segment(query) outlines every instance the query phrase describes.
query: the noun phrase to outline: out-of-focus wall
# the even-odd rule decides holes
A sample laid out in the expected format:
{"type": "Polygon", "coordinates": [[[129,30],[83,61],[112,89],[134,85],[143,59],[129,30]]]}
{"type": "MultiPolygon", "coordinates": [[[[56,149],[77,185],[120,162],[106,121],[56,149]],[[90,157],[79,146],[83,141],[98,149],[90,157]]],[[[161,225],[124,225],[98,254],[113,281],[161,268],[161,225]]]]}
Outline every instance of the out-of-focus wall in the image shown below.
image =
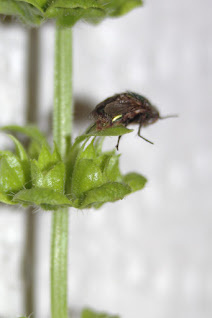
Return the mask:
{"type": "MultiPolygon", "coordinates": [[[[115,93],[130,90],[146,95],[159,109],[162,115],[177,113],[180,118],[164,120],[142,131],[144,136],[154,142],[153,146],[138,138],[136,132],[122,138],[120,146],[122,172],[136,171],[145,175],[149,180],[145,189],[117,203],[105,205],[100,211],[70,211],[70,255],[69,266],[70,306],[76,310],[86,305],[113,313],[119,313],[122,318],[180,318],[210,318],[212,314],[212,256],[211,252],[212,232],[212,202],[211,197],[212,163],[212,131],[211,127],[212,107],[212,95],[210,91],[212,76],[211,1],[186,1],[155,0],[146,2],[144,7],[116,20],[108,20],[96,27],[81,23],[74,28],[74,94],[77,107],[76,112],[75,135],[89,125],[87,114],[98,102],[115,93]]],[[[15,317],[24,313],[21,272],[25,224],[23,212],[2,206],[0,214],[0,317],[15,317]]],[[[11,27],[1,26],[0,33],[0,103],[1,111],[0,124],[13,123],[22,124],[25,120],[24,95],[26,48],[26,33],[18,25],[11,27]]],[[[45,318],[49,316],[49,281],[48,276],[50,221],[50,213],[37,211],[37,269],[36,273],[37,291],[37,306],[36,317],[45,318]]],[[[45,25],[40,31],[42,68],[40,82],[40,127],[47,131],[53,91],[53,25],[45,25]]],[[[117,139],[112,137],[104,143],[106,148],[114,147],[117,139]]],[[[1,137],[2,148],[6,146],[7,140],[1,137]]]]}

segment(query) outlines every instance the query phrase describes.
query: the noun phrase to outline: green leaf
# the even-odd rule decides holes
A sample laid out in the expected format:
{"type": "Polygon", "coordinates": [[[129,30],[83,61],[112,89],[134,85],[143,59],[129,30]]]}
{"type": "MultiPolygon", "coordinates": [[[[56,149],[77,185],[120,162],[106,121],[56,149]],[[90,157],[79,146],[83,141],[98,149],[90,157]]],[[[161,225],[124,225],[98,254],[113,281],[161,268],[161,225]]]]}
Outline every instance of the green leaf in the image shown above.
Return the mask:
{"type": "Polygon", "coordinates": [[[17,156],[19,157],[22,167],[25,176],[26,186],[29,187],[30,187],[30,181],[31,177],[30,166],[29,159],[25,150],[21,143],[13,136],[12,135],[8,135],[13,141],[15,144],[17,156]]]}
{"type": "Polygon", "coordinates": [[[53,7],[64,8],[81,8],[85,9],[94,8],[99,8],[103,9],[104,7],[101,3],[101,1],[93,0],[54,0],[50,6],[53,8],[53,7]]]}
{"type": "Polygon", "coordinates": [[[109,1],[101,0],[0,0],[0,13],[8,15],[17,15],[22,22],[33,25],[38,25],[48,19],[55,19],[60,26],[72,27],[79,19],[93,23],[98,23],[103,19],[108,17],[121,16],[134,8],[142,4],[142,0],[113,0],[109,1]]]}
{"type": "Polygon", "coordinates": [[[57,19],[57,24],[63,26],[67,26],[72,27],[77,21],[81,19],[89,21],[97,22],[104,17],[106,13],[103,6],[100,1],[90,0],[57,0],[52,2],[50,6],[46,9],[45,16],[47,18],[53,18],[57,19]]]}
{"type": "Polygon", "coordinates": [[[57,16],[57,23],[59,26],[66,27],[73,27],[76,22],[80,20],[83,20],[92,23],[97,23],[101,21],[105,16],[105,12],[103,10],[96,8],[91,8],[84,10],[86,9],[77,8],[72,10],[70,9],[56,9],[55,7],[54,13],[49,17],[56,18],[57,16]]]}
{"type": "Polygon", "coordinates": [[[34,159],[32,160],[31,161],[31,170],[32,182],[32,186],[35,187],[42,187],[43,183],[43,175],[39,167],[38,162],[34,159]]]}
{"type": "Polygon", "coordinates": [[[120,136],[129,133],[133,131],[132,129],[129,129],[123,126],[118,126],[114,127],[110,127],[106,129],[98,131],[96,130],[92,130],[89,132],[80,136],[75,139],[75,143],[77,144],[83,141],[88,138],[92,137],[93,136],[99,136],[103,137],[108,136],[120,136]]]}
{"type": "Polygon", "coordinates": [[[0,191],[5,192],[16,192],[24,187],[27,182],[28,182],[25,177],[25,173],[23,169],[21,160],[17,158],[14,154],[7,151],[1,151],[0,154],[0,191]]]}
{"type": "Polygon", "coordinates": [[[106,180],[108,180],[107,176],[104,173],[105,165],[106,167],[107,163],[110,159],[111,155],[104,153],[103,152],[100,156],[100,154],[94,159],[93,160],[96,165],[98,165],[102,172],[105,179],[106,180]]]}
{"type": "Polygon", "coordinates": [[[56,146],[55,147],[54,152],[51,154],[48,147],[44,144],[43,144],[38,160],[39,161],[33,160],[32,159],[31,164],[32,178],[33,186],[43,188],[48,188],[52,189],[56,191],[62,192],[64,191],[65,181],[65,165],[61,160],[61,158],[56,146]]]}
{"type": "Polygon", "coordinates": [[[39,143],[34,140],[30,140],[32,141],[30,142],[27,150],[28,154],[31,159],[35,159],[37,160],[41,151],[41,147],[42,147],[39,143]]]}
{"type": "Polygon", "coordinates": [[[43,187],[46,188],[51,188],[55,190],[55,191],[62,192],[63,194],[65,182],[65,166],[63,162],[59,162],[61,163],[56,164],[51,170],[46,173],[43,179],[43,187]]]}
{"type": "Polygon", "coordinates": [[[25,2],[30,4],[34,6],[40,10],[42,10],[42,8],[46,6],[49,1],[47,0],[15,0],[18,1],[25,2]]]}
{"type": "Polygon", "coordinates": [[[17,193],[13,198],[13,202],[24,204],[33,205],[38,205],[45,208],[46,207],[51,210],[52,209],[68,206],[71,206],[71,203],[66,196],[59,192],[53,191],[55,190],[40,188],[34,187],[34,188],[26,190],[22,190],[17,193]]]}
{"type": "Polygon", "coordinates": [[[99,187],[86,192],[82,197],[81,208],[84,208],[90,206],[94,203],[100,203],[111,202],[119,200],[124,198],[124,196],[125,196],[131,192],[131,190],[129,186],[125,184],[114,182],[110,182],[112,183],[106,183],[99,187]]]}
{"type": "Polygon", "coordinates": [[[101,169],[92,161],[94,160],[86,159],[79,159],[75,165],[72,177],[72,186],[71,191],[73,195],[77,197],[83,193],[84,192],[96,187],[100,186],[103,182],[103,178],[101,169]]]}
{"type": "Polygon", "coordinates": [[[48,146],[45,144],[43,144],[41,151],[39,155],[38,161],[38,165],[41,171],[49,169],[51,167],[60,161],[61,161],[61,158],[59,153],[56,147],[56,145],[54,151],[51,155],[50,149],[49,151],[49,146],[48,146]]]}
{"type": "Polygon", "coordinates": [[[38,158],[38,166],[41,171],[46,170],[50,167],[52,166],[51,159],[51,154],[49,148],[50,147],[47,147],[44,143],[41,149],[41,151],[38,158]]]}
{"type": "Polygon", "coordinates": [[[110,127],[106,129],[98,131],[91,132],[86,135],[90,136],[120,136],[129,133],[133,131],[132,129],[129,129],[123,126],[113,126],[115,127],[110,127]]]}
{"type": "Polygon", "coordinates": [[[16,152],[21,161],[28,161],[28,157],[26,152],[24,148],[20,142],[13,136],[12,135],[8,135],[8,137],[10,137],[13,141],[15,145],[16,149],[16,152]]]}
{"type": "MultiPolygon", "coordinates": [[[[79,153],[78,158],[77,156],[77,160],[82,159],[94,159],[96,157],[96,153],[94,145],[94,138],[89,145],[84,149],[84,148],[83,146],[82,149],[79,153]]],[[[82,145],[84,146],[86,144],[82,145]]]]}
{"type": "Polygon", "coordinates": [[[130,173],[126,175],[125,175],[123,179],[124,182],[129,185],[133,193],[134,192],[140,190],[144,187],[147,181],[147,179],[143,176],[136,173],[130,173]]]}
{"type": "Polygon", "coordinates": [[[110,156],[109,156],[107,161],[106,162],[104,169],[104,174],[106,177],[108,181],[112,181],[121,182],[122,180],[122,176],[119,169],[119,159],[120,155],[112,155],[110,156]]]}
{"type": "Polygon", "coordinates": [[[81,316],[81,318],[119,318],[119,316],[115,315],[110,315],[105,313],[95,312],[93,310],[86,308],[82,311],[81,316]]]}
{"type": "Polygon", "coordinates": [[[11,193],[10,195],[0,192],[0,202],[2,203],[14,205],[16,203],[12,202],[13,196],[11,193]]]}
{"type": "Polygon", "coordinates": [[[63,192],[64,191],[65,181],[65,166],[63,162],[60,162],[56,164],[49,169],[45,171],[42,172],[40,168],[39,169],[39,164],[35,161],[37,160],[32,160],[31,163],[32,178],[32,182],[33,186],[43,188],[49,188],[59,192],[63,192]]]}
{"type": "Polygon", "coordinates": [[[41,14],[40,10],[30,4],[23,1],[11,0],[1,0],[0,3],[0,13],[6,15],[13,15],[19,17],[20,20],[24,23],[32,25],[39,25],[43,22],[44,18],[41,14]]]}
{"type": "Polygon", "coordinates": [[[65,188],[67,193],[70,193],[71,191],[72,177],[76,160],[78,156],[78,154],[80,150],[79,145],[75,145],[75,147],[71,147],[68,154],[66,164],[66,183],[65,188]]]}
{"type": "Polygon", "coordinates": [[[140,0],[111,0],[107,2],[103,1],[105,0],[101,0],[99,1],[105,4],[105,8],[110,16],[115,17],[123,15],[127,13],[133,9],[137,7],[142,5],[142,1],[140,0]]]}
{"type": "MultiPolygon", "coordinates": [[[[98,156],[102,155],[102,151],[103,143],[105,139],[105,137],[97,138],[99,137],[95,138],[94,136],[95,140],[94,146],[95,150],[96,156],[98,156]]],[[[113,149],[112,151],[106,153],[109,155],[110,153],[111,155],[115,153],[113,149]]]]}
{"type": "MultiPolygon", "coordinates": [[[[73,146],[70,149],[68,156],[67,163],[66,162],[67,172],[66,189],[69,194],[71,191],[71,186],[72,182],[73,172],[75,170],[75,166],[80,159],[93,159],[97,157],[99,155],[100,151],[98,151],[96,145],[94,148],[94,138],[93,140],[85,149],[86,144],[88,140],[87,139],[81,147],[79,147],[79,142],[75,142],[73,146]]],[[[86,138],[89,139],[90,137],[86,138]]]]}
{"type": "Polygon", "coordinates": [[[97,129],[92,130],[86,134],[80,136],[76,138],[75,142],[80,142],[86,139],[87,138],[94,136],[99,136],[103,137],[110,136],[121,136],[127,134],[128,134],[133,131],[133,129],[129,129],[123,126],[116,126],[114,127],[110,127],[106,129],[102,130],[95,130],[97,129]]]}
{"type": "Polygon", "coordinates": [[[40,132],[36,126],[30,125],[24,127],[13,125],[9,125],[11,126],[5,126],[0,128],[0,130],[5,131],[9,131],[15,133],[19,133],[23,134],[32,139],[42,146],[44,143],[50,150],[50,148],[47,141],[45,136],[40,132]]]}

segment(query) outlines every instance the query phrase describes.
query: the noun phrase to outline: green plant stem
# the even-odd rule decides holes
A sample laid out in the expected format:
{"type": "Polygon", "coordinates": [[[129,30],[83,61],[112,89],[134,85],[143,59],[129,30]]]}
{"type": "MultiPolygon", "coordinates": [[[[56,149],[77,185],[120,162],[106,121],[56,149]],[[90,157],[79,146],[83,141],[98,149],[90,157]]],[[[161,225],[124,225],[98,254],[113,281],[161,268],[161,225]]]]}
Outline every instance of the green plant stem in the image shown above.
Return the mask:
{"type": "Polygon", "coordinates": [[[51,306],[52,318],[68,318],[67,292],[67,265],[68,253],[67,249],[68,245],[68,209],[61,209],[53,213],[52,228],[52,235],[51,258],[51,306]]]}
{"type": "MultiPolygon", "coordinates": [[[[70,142],[70,136],[72,125],[72,110],[71,106],[72,102],[72,33],[71,29],[56,26],[55,43],[55,62],[54,85],[54,102],[53,129],[54,141],[57,145],[63,159],[65,159],[70,142]]],[[[51,306],[52,318],[68,318],[67,291],[67,284],[68,244],[68,209],[64,208],[52,213],[52,231],[51,254],[51,306]]]]}
{"type": "Polygon", "coordinates": [[[72,112],[71,108],[72,94],[72,32],[70,28],[63,28],[56,26],[55,43],[55,62],[54,85],[54,105],[53,124],[53,128],[54,142],[56,143],[63,158],[64,159],[70,144],[70,137],[72,126],[72,112]]]}

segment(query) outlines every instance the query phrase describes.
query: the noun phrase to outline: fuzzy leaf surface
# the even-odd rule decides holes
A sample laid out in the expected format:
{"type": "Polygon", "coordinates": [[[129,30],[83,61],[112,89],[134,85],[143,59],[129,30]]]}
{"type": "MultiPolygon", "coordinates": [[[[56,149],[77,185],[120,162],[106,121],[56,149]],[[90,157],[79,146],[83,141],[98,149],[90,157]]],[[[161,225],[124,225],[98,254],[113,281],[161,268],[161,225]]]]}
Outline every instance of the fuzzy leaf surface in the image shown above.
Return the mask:
{"type": "Polygon", "coordinates": [[[50,152],[49,146],[48,146],[45,144],[43,144],[41,151],[39,155],[38,161],[38,165],[41,171],[49,169],[51,167],[60,161],[61,161],[61,158],[59,153],[56,147],[55,148],[53,153],[50,152]]]}
{"type": "Polygon", "coordinates": [[[4,193],[12,192],[16,192],[23,188],[24,186],[28,181],[25,176],[24,170],[23,169],[21,160],[15,155],[12,153],[8,151],[1,151],[0,154],[0,190],[4,193]]]}
{"type": "Polygon", "coordinates": [[[119,316],[115,315],[110,315],[106,313],[94,312],[93,310],[86,308],[82,311],[81,316],[81,318],[120,318],[119,316]]]}
{"type": "Polygon", "coordinates": [[[71,203],[66,196],[61,193],[54,191],[55,190],[40,188],[34,187],[34,188],[26,190],[22,190],[20,191],[14,196],[13,201],[14,202],[23,204],[38,205],[43,207],[47,206],[54,210],[54,209],[58,207],[71,206],[71,203]]]}
{"type": "MultiPolygon", "coordinates": [[[[44,144],[50,149],[47,141],[46,138],[38,128],[32,125],[25,126],[23,127],[15,125],[10,125],[2,127],[1,126],[0,130],[4,131],[8,131],[14,133],[20,133],[25,135],[30,138],[34,140],[42,146],[44,144]]],[[[0,0],[0,4],[1,2],[1,0],[0,0]]]]}
{"type": "Polygon", "coordinates": [[[38,164],[36,160],[32,160],[31,163],[32,178],[32,182],[33,186],[37,187],[44,188],[52,189],[59,192],[63,192],[64,191],[65,181],[65,166],[63,162],[60,162],[53,166],[49,169],[45,171],[41,171],[38,164]]]}
{"type": "Polygon", "coordinates": [[[88,138],[93,136],[94,137],[99,136],[103,137],[110,136],[120,136],[129,133],[133,131],[132,129],[129,129],[123,126],[117,126],[115,127],[110,127],[106,129],[102,130],[99,131],[94,129],[94,130],[91,131],[76,138],[75,143],[76,144],[77,144],[83,141],[88,138]]]}
{"type": "Polygon", "coordinates": [[[106,176],[107,180],[121,182],[122,180],[122,176],[119,169],[119,159],[120,155],[116,155],[115,154],[111,155],[108,155],[105,163],[104,170],[104,175],[106,176]]]}
{"type": "Polygon", "coordinates": [[[103,178],[101,169],[97,166],[93,160],[89,159],[80,159],[76,164],[74,170],[72,180],[72,191],[73,195],[77,197],[78,196],[82,193],[96,187],[99,187],[103,182],[103,178]]]}
{"type": "Polygon", "coordinates": [[[17,156],[18,156],[20,160],[25,162],[28,161],[28,157],[26,152],[24,148],[20,142],[13,136],[12,135],[8,135],[8,137],[10,137],[13,141],[15,145],[17,156]]]}
{"type": "Polygon", "coordinates": [[[8,135],[13,141],[15,145],[16,149],[16,151],[17,155],[20,160],[24,174],[25,177],[26,187],[29,187],[31,182],[30,181],[31,177],[30,164],[28,156],[24,148],[20,142],[13,136],[12,135],[8,135]]]}
{"type": "Polygon", "coordinates": [[[97,188],[91,190],[85,193],[81,204],[81,208],[89,207],[90,205],[94,203],[98,203],[113,202],[124,198],[124,196],[125,196],[131,192],[131,188],[128,185],[115,182],[107,183],[97,188]]]}
{"type": "Polygon", "coordinates": [[[22,23],[30,25],[40,25],[44,20],[44,18],[40,11],[37,7],[32,5],[26,1],[10,0],[0,0],[0,13],[4,15],[12,15],[18,17],[21,21],[22,23]]]}
{"type": "Polygon", "coordinates": [[[82,19],[92,23],[97,23],[108,17],[117,17],[126,13],[136,7],[142,5],[142,0],[113,0],[106,2],[102,0],[36,0],[0,0],[0,13],[8,15],[17,15],[21,21],[30,25],[38,25],[47,20],[48,19],[56,19],[58,24],[62,26],[72,27],[78,20],[82,19]]]}
{"type": "Polygon", "coordinates": [[[0,202],[3,203],[13,205],[17,203],[12,202],[13,197],[12,193],[10,196],[8,193],[8,195],[2,192],[0,192],[0,202]]]}
{"type": "Polygon", "coordinates": [[[147,179],[143,176],[139,174],[132,172],[133,173],[128,173],[128,174],[124,176],[123,181],[127,184],[128,184],[132,191],[133,192],[143,189],[147,181],[147,179]]]}
{"type": "Polygon", "coordinates": [[[139,6],[141,6],[142,2],[141,0],[113,0],[106,2],[103,0],[101,0],[102,4],[104,4],[106,8],[110,15],[111,16],[115,17],[123,15],[127,13],[133,9],[139,6]]]}

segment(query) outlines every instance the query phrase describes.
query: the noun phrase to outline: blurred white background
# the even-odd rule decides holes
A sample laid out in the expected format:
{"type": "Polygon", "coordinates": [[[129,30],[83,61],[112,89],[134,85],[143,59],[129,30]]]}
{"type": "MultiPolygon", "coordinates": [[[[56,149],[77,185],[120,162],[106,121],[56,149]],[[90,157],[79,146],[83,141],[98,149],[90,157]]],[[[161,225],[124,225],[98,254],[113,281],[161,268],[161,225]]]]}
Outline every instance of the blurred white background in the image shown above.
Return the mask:
{"type": "MultiPolygon", "coordinates": [[[[123,172],[135,171],[145,175],[149,180],[145,189],[115,204],[107,204],[100,210],[79,211],[71,209],[70,221],[69,298],[70,306],[76,311],[84,306],[119,314],[123,318],[212,318],[212,202],[211,198],[212,162],[212,131],[211,127],[212,105],[211,83],[212,79],[211,1],[185,0],[153,0],[146,2],[144,6],[119,19],[109,19],[96,27],[81,23],[74,27],[74,93],[78,113],[75,125],[75,135],[85,129],[89,123],[86,119],[88,112],[99,102],[115,93],[131,90],[147,96],[159,109],[162,115],[177,113],[180,118],[160,122],[142,131],[142,135],[154,142],[153,146],[138,138],[136,133],[123,137],[120,144],[121,166],[123,172]],[[80,123],[79,114],[83,117],[80,123]]],[[[1,205],[0,218],[0,317],[13,318],[25,314],[22,270],[26,231],[26,214],[21,208],[13,209],[1,205]]],[[[22,27],[16,25],[0,25],[0,104],[1,110],[0,125],[11,124],[24,124],[26,116],[26,63],[27,33],[22,27]]],[[[36,211],[37,232],[36,237],[36,310],[34,314],[36,318],[48,318],[50,309],[49,294],[49,268],[50,212],[36,211]]],[[[54,29],[49,23],[39,30],[41,70],[39,81],[39,126],[47,132],[53,98],[53,59],[54,29]]],[[[106,147],[113,148],[116,144],[116,137],[106,141],[106,147]]],[[[1,147],[5,148],[9,140],[1,136],[1,147]]]]}

